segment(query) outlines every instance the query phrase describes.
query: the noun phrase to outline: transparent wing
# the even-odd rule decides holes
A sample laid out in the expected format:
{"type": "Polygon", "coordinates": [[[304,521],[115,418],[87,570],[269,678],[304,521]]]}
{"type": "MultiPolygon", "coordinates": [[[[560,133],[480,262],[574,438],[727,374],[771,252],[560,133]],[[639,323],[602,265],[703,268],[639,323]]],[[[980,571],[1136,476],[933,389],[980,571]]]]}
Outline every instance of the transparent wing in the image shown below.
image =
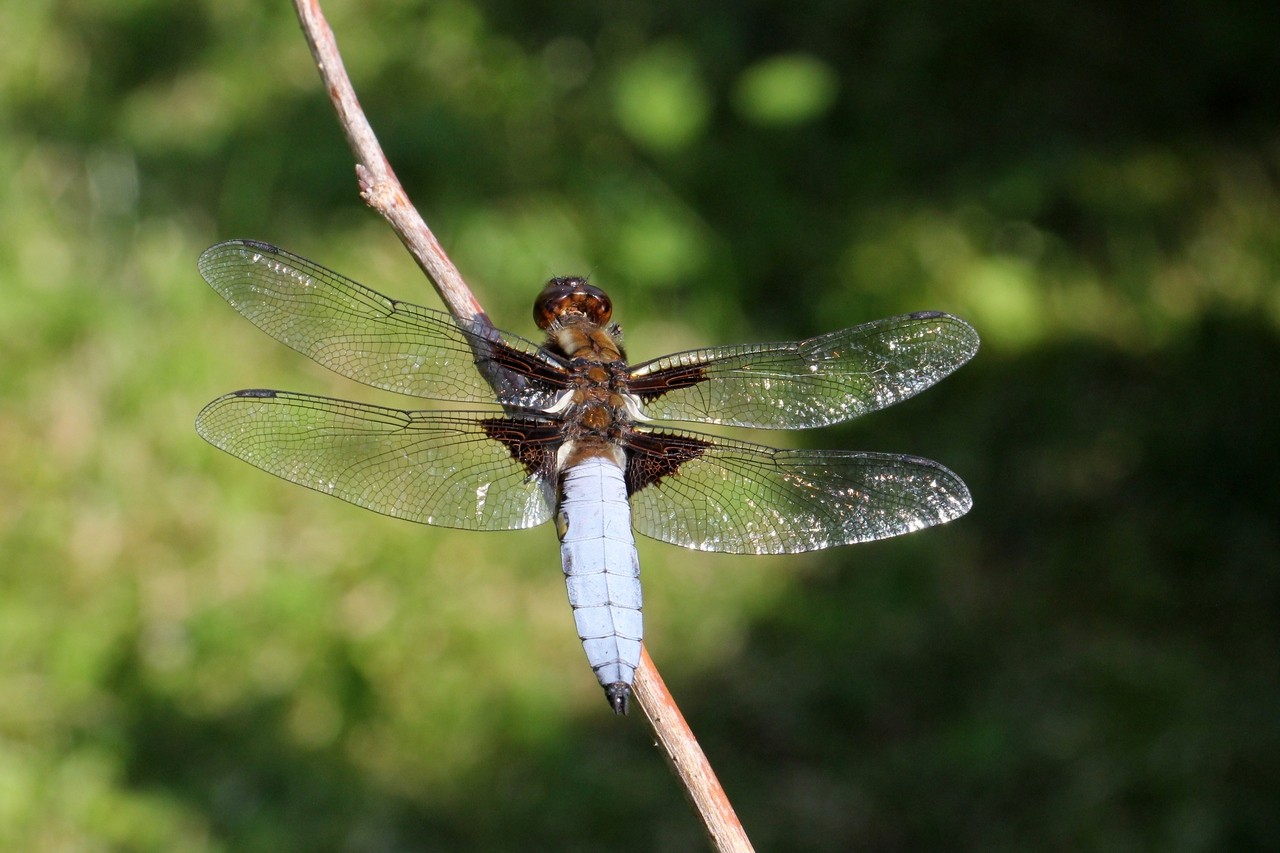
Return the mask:
{"type": "Polygon", "coordinates": [[[802,341],[721,347],[681,352],[641,364],[631,370],[630,390],[642,400],[646,415],[656,419],[703,422],[771,429],[787,429],[819,427],[848,420],[904,400],[935,384],[973,357],[980,343],[976,331],[965,321],[945,313],[923,312],[884,319],[802,341]]]}
{"type": "Polygon", "coordinates": [[[232,393],[210,403],[198,414],[196,428],[200,435],[219,448],[272,474],[383,514],[427,524],[475,530],[519,529],[539,524],[551,517],[543,478],[530,476],[525,462],[554,456],[554,427],[534,420],[504,418],[481,412],[412,412],[288,392],[252,390],[232,393]],[[525,461],[517,460],[513,447],[525,452],[525,461]]]}
{"type": "Polygon", "coordinates": [[[543,409],[553,404],[565,384],[556,358],[530,341],[507,333],[462,330],[449,314],[389,298],[310,261],[265,243],[240,240],[219,243],[202,253],[198,267],[205,280],[240,313],[271,336],[336,372],[369,385],[413,396],[465,402],[499,402],[512,406],[543,409]]]}
{"type": "Polygon", "coordinates": [[[745,554],[795,553],[890,537],[953,520],[968,511],[972,502],[966,486],[954,473],[934,461],[911,456],[856,452],[777,449],[693,432],[638,433],[628,443],[628,472],[634,528],[640,533],[665,542],[706,551],[745,554]]]}

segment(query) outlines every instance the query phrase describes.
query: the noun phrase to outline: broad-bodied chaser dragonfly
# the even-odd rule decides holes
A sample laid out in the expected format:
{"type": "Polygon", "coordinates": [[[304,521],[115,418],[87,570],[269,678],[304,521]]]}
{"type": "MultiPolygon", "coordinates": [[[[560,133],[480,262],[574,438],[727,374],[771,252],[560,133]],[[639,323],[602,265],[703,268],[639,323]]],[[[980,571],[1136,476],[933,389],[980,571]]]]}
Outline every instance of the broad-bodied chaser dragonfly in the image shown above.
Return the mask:
{"type": "Polygon", "coordinates": [[[976,354],[979,337],[969,324],[945,313],[925,312],[894,317],[800,341],[705,348],[628,366],[607,295],[581,278],[553,278],[534,302],[534,320],[547,337],[544,346],[479,324],[467,329],[446,313],[391,299],[316,264],[268,244],[238,239],[213,246],[198,259],[201,274],[237,311],[275,338],[345,377],[409,396],[501,406],[502,411],[407,411],[284,391],[242,390],[214,400],[197,416],[197,430],[208,442],[274,475],[390,516],[441,526],[477,530],[517,530],[555,519],[571,607],[587,657],[615,712],[625,714],[643,638],[638,560],[632,531],[682,547],[737,554],[793,553],[885,538],[956,519],[972,506],[962,479],[935,461],[905,455],[844,451],[786,450],[653,425],[652,421],[686,421],[768,429],[812,428],[844,421],[909,398],[950,374],[976,354]]]}

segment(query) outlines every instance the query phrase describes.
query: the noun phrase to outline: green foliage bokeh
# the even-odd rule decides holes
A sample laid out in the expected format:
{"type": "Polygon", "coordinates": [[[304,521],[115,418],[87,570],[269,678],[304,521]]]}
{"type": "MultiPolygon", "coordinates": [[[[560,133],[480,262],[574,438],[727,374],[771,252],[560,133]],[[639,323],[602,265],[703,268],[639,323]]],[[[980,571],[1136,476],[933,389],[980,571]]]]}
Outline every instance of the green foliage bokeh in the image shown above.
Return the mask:
{"type": "MultiPolygon", "coordinates": [[[[977,360],[936,389],[889,412],[781,442],[913,453],[941,460],[971,484],[976,509],[959,523],[898,540],[786,560],[730,558],[642,543],[649,644],[760,849],[1257,850],[1276,837],[1280,758],[1280,464],[1275,448],[1280,397],[1280,59],[1280,5],[1037,3],[586,4],[332,1],[325,5],[363,104],[401,179],[498,325],[529,336],[529,301],[548,275],[587,274],[610,291],[636,360],[704,344],[801,337],[903,311],[940,308],[970,319],[985,339],[977,360]]],[[[274,480],[207,447],[190,427],[202,403],[232,388],[264,385],[411,406],[328,374],[250,327],[200,282],[194,260],[207,244],[239,235],[274,241],[404,300],[438,304],[391,233],[357,201],[351,159],[287,2],[42,1],[0,9],[0,849],[173,850],[702,849],[698,827],[638,719],[614,720],[581,658],[550,530],[480,536],[398,523],[274,480]]]]}

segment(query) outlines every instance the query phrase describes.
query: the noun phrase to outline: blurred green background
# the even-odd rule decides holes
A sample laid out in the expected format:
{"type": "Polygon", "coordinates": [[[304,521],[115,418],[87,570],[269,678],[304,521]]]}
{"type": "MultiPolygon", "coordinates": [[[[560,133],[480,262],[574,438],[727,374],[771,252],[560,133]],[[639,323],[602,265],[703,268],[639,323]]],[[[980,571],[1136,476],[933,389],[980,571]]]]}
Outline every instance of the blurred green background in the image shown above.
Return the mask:
{"type": "MultiPolygon", "coordinates": [[[[971,320],[985,340],[976,361],[927,395],[853,425],[761,441],[913,453],[941,460],[968,480],[976,507],[963,521],[902,539],[784,560],[703,555],[643,541],[649,645],[760,850],[1241,850],[1268,847],[1280,831],[1280,432],[1280,6],[1271,1],[1107,3],[888,2],[693,4],[329,1],[326,6],[358,92],[403,182],[499,326],[530,335],[529,301],[549,274],[587,274],[611,292],[637,361],[689,346],[805,336],[907,310],[945,309],[971,320]]],[[[286,0],[35,0],[0,7],[0,849],[13,850],[702,850],[705,841],[640,719],[610,715],[573,635],[552,530],[474,535],[395,522],[276,480],[206,446],[191,429],[198,408],[225,390],[262,385],[412,406],[331,375],[252,328],[199,280],[194,261],[204,246],[235,236],[271,240],[405,300],[439,304],[390,231],[356,199],[351,159],[286,0]]]]}

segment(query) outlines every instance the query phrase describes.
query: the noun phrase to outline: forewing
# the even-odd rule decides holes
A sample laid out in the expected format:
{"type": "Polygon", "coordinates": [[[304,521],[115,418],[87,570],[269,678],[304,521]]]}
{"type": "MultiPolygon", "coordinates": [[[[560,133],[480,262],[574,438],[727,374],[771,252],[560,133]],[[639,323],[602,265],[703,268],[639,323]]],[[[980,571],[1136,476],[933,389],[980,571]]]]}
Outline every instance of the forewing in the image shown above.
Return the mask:
{"type": "Polygon", "coordinates": [[[198,434],[219,448],[272,474],[383,514],[427,524],[475,530],[520,529],[540,524],[551,517],[543,477],[534,472],[542,461],[554,460],[556,427],[533,419],[509,419],[478,412],[413,412],[281,391],[254,390],[231,393],[208,404],[197,417],[198,434]]]}
{"type": "Polygon", "coordinates": [[[391,299],[308,260],[263,242],[237,240],[214,245],[201,255],[198,266],[204,279],[240,313],[273,337],[336,372],[363,383],[412,396],[467,402],[501,402],[512,407],[545,408],[553,404],[565,386],[563,373],[552,355],[523,338],[494,330],[462,330],[447,313],[391,299]]]}
{"type": "Polygon", "coordinates": [[[669,543],[707,551],[744,554],[794,553],[886,538],[954,520],[971,507],[970,493],[958,476],[934,461],[911,456],[859,452],[778,449],[688,432],[638,433],[628,444],[628,476],[634,528],[642,534],[669,543]]]}
{"type": "Polygon", "coordinates": [[[771,429],[788,429],[818,427],[845,421],[899,402],[935,384],[969,360],[979,348],[978,333],[964,321],[941,312],[923,312],[889,318],[802,341],[709,348],[673,354],[637,366],[632,370],[629,388],[642,401],[645,413],[655,419],[702,422],[771,429]]]}

